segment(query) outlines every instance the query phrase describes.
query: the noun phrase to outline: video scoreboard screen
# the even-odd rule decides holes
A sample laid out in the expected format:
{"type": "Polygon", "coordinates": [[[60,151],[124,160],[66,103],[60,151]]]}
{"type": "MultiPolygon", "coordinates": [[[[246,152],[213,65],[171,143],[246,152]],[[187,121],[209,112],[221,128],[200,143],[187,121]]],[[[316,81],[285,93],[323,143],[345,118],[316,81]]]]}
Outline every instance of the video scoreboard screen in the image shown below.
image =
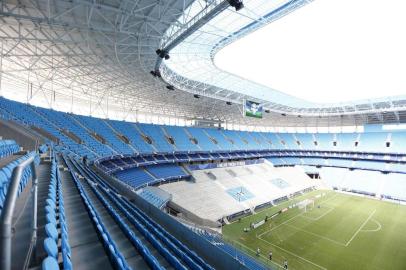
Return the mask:
{"type": "Polygon", "coordinates": [[[244,115],[248,117],[262,118],[263,116],[263,107],[259,103],[247,100],[245,100],[244,105],[244,115]]]}

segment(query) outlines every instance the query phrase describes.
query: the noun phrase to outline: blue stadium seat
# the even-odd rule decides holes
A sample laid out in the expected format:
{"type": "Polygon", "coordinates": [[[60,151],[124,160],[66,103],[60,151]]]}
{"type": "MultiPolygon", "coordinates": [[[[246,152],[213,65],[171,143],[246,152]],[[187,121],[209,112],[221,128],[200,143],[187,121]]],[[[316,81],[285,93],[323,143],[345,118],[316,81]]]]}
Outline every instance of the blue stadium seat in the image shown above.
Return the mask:
{"type": "Polygon", "coordinates": [[[42,270],[58,270],[60,269],[58,263],[56,259],[52,257],[48,257],[44,259],[42,263],[42,270]]]}
{"type": "Polygon", "coordinates": [[[58,256],[58,247],[54,239],[47,237],[44,241],[44,248],[48,255],[49,256],[54,257],[56,260],[58,256]]]}

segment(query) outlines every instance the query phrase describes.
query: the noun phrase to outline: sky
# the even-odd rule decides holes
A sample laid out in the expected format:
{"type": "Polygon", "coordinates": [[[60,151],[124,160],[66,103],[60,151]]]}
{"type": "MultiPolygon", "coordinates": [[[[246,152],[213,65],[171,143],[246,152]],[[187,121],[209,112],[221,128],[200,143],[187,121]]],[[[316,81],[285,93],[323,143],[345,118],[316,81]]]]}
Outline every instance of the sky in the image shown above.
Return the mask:
{"type": "Polygon", "coordinates": [[[309,101],[321,103],[332,103],[401,95],[406,95],[406,0],[315,0],[307,5],[227,46],[218,52],[214,60],[217,67],[245,78],[268,86],[272,88],[309,101]],[[240,65],[235,64],[236,56],[240,65]]]}

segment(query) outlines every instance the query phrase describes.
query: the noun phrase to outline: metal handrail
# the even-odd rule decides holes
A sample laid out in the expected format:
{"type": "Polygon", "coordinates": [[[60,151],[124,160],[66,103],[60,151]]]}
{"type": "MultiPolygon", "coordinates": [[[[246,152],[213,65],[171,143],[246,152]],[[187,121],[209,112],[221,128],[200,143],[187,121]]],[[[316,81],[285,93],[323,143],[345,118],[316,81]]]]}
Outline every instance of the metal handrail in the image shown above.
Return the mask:
{"type": "Polygon", "coordinates": [[[18,194],[19,187],[24,169],[28,166],[31,166],[33,187],[33,211],[32,228],[31,247],[36,246],[37,234],[37,204],[38,182],[35,164],[35,156],[33,155],[19,164],[19,165],[15,167],[12,174],[11,183],[8,189],[4,206],[1,214],[0,225],[0,269],[5,270],[11,270],[12,244],[12,220],[18,194]]]}

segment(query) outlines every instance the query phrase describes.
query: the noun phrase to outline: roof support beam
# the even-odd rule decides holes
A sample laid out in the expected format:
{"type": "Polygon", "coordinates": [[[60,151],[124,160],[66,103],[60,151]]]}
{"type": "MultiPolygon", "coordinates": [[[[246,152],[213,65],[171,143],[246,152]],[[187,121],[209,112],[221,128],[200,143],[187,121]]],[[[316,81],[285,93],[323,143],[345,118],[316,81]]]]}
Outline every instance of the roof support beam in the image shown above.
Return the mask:
{"type": "Polygon", "coordinates": [[[180,29],[169,38],[161,48],[156,51],[158,55],[155,66],[155,72],[159,71],[159,69],[163,59],[169,59],[169,52],[189,36],[195,32],[204,25],[219,14],[230,6],[232,6],[239,10],[235,5],[236,1],[242,5],[242,1],[232,0],[224,0],[217,4],[217,2],[213,0],[213,4],[207,6],[180,29]]]}

